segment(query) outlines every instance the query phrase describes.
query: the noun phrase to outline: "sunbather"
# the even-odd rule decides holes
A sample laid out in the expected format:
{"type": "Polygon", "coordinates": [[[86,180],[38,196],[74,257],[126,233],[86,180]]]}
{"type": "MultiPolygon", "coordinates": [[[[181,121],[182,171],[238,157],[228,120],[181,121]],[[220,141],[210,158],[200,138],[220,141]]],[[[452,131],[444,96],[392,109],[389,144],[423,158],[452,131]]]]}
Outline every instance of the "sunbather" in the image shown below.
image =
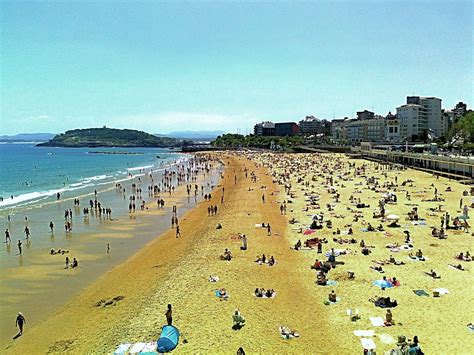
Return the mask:
{"type": "Polygon", "coordinates": [[[455,265],[451,264],[447,264],[450,266],[459,270],[463,271],[465,270],[462,266],[461,264],[455,265]]]}
{"type": "Polygon", "coordinates": [[[233,315],[233,328],[235,329],[239,329],[243,326],[245,325],[245,319],[238,309],[236,309],[233,315]]]}
{"type": "Polygon", "coordinates": [[[231,250],[225,249],[224,253],[220,256],[220,259],[223,260],[230,261],[232,258],[233,257],[230,251],[231,250]]]}
{"type": "Polygon", "coordinates": [[[328,298],[329,302],[333,302],[333,303],[337,302],[337,296],[334,290],[332,290],[330,294],[329,293],[328,298]]]}
{"type": "Polygon", "coordinates": [[[435,279],[439,279],[442,277],[440,276],[436,273],[434,269],[431,269],[430,272],[426,272],[424,273],[430,276],[435,279]]]}
{"type": "Polygon", "coordinates": [[[314,264],[311,267],[311,269],[320,270],[322,266],[322,263],[317,259],[316,259],[314,264]]]}
{"type": "Polygon", "coordinates": [[[285,326],[280,326],[279,329],[280,334],[288,339],[291,337],[299,337],[299,333],[296,332],[298,331],[293,330],[289,330],[291,329],[285,326]]]}

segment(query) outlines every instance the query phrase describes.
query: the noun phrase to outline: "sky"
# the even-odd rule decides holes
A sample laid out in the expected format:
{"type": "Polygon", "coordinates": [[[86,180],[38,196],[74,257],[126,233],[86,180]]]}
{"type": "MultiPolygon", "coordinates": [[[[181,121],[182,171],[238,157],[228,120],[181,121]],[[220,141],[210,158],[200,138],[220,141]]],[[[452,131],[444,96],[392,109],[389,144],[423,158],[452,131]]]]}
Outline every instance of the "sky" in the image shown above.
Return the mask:
{"type": "Polygon", "coordinates": [[[367,109],[385,115],[406,101],[406,95],[435,96],[443,99],[443,108],[451,108],[460,100],[473,105],[473,10],[471,1],[291,1],[259,2],[237,1],[230,2],[178,1],[169,2],[143,1],[34,2],[2,1],[0,5],[1,26],[0,41],[0,135],[28,132],[62,132],[68,129],[104,126],[138,129],[153,133],[188,130],[222,130],[228,132],[249,133],[256,121],[299,121],[307,115],[328,119],[355,115],[356,111],[367,109]]]}

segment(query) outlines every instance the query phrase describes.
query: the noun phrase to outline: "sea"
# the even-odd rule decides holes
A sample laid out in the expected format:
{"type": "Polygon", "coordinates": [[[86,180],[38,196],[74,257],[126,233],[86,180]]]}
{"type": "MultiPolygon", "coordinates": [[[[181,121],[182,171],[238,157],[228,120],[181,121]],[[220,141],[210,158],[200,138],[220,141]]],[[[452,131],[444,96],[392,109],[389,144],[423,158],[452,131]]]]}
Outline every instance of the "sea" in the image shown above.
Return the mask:
{"type": "Polygon", "coordinates": [[[38,147],[33,144],[0,144],[0,201],[0,217],[4,217],[10,213],[15,214],[26,208],[37,206],[56,198],[58,192],[64,197],[77,196],[108,185],[112,182],[120,182],[128,179],[129,175],[162,169],[185,157],[179,152],[167,149],[139,148],[62,148],[38,147]]]}
{"type": "MultiPolygon", "coordinates": [[[[155,202],[157,196],[149,195],[147,189],[152,179],[158,183],[164,170],[173,171],[179,165],[188,165],[191,156],[172,149],[134,148],[65,148],[37,147],[33,144],[0,144],[0,227],[2,240],[0,252],[0,349],[8,345],[16,333],[13,327],[16,315],[20,311],[24,314],[30,327],[44,320],[77,293],[116,265],[123,262],[152,240],[170,228],[171,208],[168,202],[164,211],[159,211],[156,203],[150,204],[152,211],[139,213],[140,201],[155,202]],[[104,206],[112,209],[111,219],[93,212],[87,219],[82,212],[95,197],[104,206]],[[142,195],[137,203],[137,213],[128,213],[129,198],[132,193],[132,183],[142,190],[142,195]],[[72,210],[72,232],[65,232],[65,210],[72,210]],[[79,263],[79,269],[65,269],[65,256],[72,260],[75,256],[79,263]],[[70,251],[63,255],[51,255],[51,249],[70,251]],[[7,244],[3,232],[9,230],[11,242],[7,244]],[[31,237],[26,239],[25,226],[30,229],[31,237]],[[49,224],[52,220],[55,231],[50,231],[49,224]],[[79,199],[80,205],[74,206],[74,199],[79,199]],[[22,243],[22,252],[20,256],[18,242],[22,243]],[[118,183],[126,192],[117,188],[118,183]],[[106,252],[109,244],[111,252],[106,252]]],[[[202,200],[202,195],[179,202],[178,215],[180,217],[202,200]]],[[[203,193],[210,192],[221,174],[217,170],[205,177],[203,193]]],[[[169,198],[167,194],[162,196],[165,201],[169,198]]]]}

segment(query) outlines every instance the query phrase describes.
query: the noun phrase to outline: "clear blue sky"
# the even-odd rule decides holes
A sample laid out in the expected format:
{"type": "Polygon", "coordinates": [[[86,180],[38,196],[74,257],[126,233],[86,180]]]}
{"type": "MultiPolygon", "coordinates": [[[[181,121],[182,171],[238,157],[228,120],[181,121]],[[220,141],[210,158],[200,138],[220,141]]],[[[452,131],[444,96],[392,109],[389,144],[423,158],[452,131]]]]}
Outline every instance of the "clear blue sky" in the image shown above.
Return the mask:
{"type": "Polygon", "coordinates": [[[156,134],[176,130],[221,130],[244,133],[260,120],[297,121],[309,114],[322,118],[353,116],[357,110],[369,109],[384,114],[404,103],[407,95],[437,96],[443,99],[443,107],[451,108],[459,100],[473,104],[472,74],[473,38],[472,1],[359,1],[253,3],[247,2],[124,2],[108,1],[64,3],[42,2],[1,2],[1,98],[0,135],[24,132],[58,132],[74,128],[106,125],[112,127],[142,129],[156,134]]]}

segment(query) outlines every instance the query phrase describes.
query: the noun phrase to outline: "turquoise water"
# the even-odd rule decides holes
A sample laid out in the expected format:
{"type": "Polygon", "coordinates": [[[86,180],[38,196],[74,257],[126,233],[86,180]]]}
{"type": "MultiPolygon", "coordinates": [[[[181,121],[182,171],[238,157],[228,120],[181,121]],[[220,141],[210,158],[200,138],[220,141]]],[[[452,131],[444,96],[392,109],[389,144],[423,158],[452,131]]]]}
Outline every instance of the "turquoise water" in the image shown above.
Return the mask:
{"type": "Polygon", "coordinates": [[[148,171],[158,169],[183,157],[179,152],[174,152],[166,149],[140,148],[127,149],[123,148],[60,148],[36,147],[31,144],[0,144],[0,195],[3,199],[0,203],[0,216],[4,216],[14,210],[51,199],[55,199],[58,192],[64,197],[81,194],[88,190],[95,190],[112,182],[127,179],[130,173],[134,175],[148,171]],[[90,152],[125,152],[134,154],[94,154],[90,152]]]}

